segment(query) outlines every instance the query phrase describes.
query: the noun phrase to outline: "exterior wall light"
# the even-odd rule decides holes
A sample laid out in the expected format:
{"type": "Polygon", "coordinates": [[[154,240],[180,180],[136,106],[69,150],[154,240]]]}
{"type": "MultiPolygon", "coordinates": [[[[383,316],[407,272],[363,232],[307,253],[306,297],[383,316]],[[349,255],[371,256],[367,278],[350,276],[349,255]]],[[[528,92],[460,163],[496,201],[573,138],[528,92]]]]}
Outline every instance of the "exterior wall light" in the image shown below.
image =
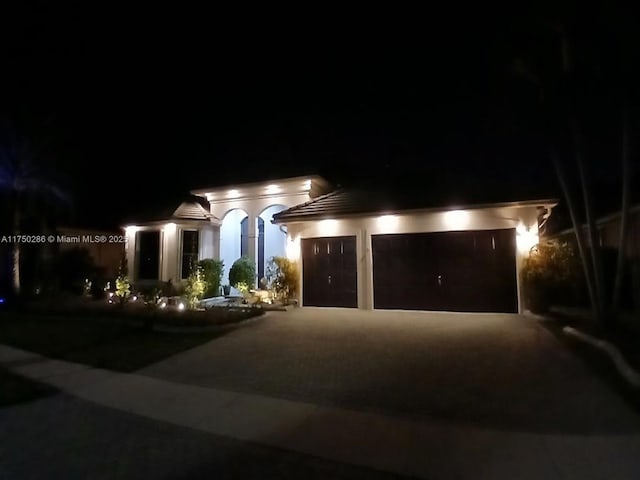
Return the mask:
{"type": "Polygon", "coordinates": [[[531,227],[526,227],[521,223],[516,229],[516,244],[517,248],[520,253],[525,254],[529,253],[532,248],[539,243],[539,236],[536,228],[534,231],[531,227]]]}
{"type": "Polygon", "coordinates": [[[294,239],[289,236],[287,239],[286,248],[285,246],[286,257],[290,260],[297,260],[300,256],[300,240],[298,236],[294,239]]]}

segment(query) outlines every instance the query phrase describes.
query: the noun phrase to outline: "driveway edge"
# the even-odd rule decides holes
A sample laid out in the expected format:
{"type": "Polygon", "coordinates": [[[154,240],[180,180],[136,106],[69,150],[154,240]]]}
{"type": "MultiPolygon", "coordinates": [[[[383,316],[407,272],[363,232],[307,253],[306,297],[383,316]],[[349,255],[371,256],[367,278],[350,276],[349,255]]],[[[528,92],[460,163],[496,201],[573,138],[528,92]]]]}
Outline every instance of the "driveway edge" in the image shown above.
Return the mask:
{"type": "Polygon", "coordinates": [[[617,347],[615,347],[612,343],[596,338],[570,326],[565,326],[562,330],[566,335],[570,336],[590,345],[606,353],[611,359],[615,367],[622,377],[635,389],[640,389],[640,374],[629,365],[617,347]]]}

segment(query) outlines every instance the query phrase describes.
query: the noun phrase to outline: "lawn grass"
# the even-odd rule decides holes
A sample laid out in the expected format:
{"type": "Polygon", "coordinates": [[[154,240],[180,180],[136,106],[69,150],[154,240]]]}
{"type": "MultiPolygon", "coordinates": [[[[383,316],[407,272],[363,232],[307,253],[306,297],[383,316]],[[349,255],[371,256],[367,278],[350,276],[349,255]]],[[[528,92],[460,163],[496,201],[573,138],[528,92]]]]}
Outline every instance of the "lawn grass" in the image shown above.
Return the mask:
{"type": "Polygon", "coordinates": [[[0,366],[0,407],[23,403],[56,393],[56,389],[50,386],[34,381],[12,373],[0,366]]]}
{"type": "Polygon", "coordinates": [[[6,313],[0,321],[0,343],[13,346],[54,358],[85,364],[96,367],[125,372],[131,372],[175,354],[205,343],[226,333],[223,329],[215,331],[198,333],[165,333],[137,327],[112,319],[100,319],[84,316],[67,316],[25,313],[6,313]]]}

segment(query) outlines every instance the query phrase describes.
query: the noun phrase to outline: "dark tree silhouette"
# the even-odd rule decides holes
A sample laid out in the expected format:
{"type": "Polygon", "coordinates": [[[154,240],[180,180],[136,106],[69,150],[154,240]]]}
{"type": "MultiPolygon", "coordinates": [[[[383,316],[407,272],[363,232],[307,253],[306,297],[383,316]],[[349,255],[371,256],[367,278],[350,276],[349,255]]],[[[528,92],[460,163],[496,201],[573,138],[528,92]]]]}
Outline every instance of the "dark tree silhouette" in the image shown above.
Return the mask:
{"type": "Polygon", "coordinates": [[[636,54],[632,50],[635,27],[629,23],[623,12],[603,7],[599,12],[582,9],[580,13],[559,8],[542,16],[530,33],[537,39],[536,46],[515,59],[513,66],[519,77],[535,88],[539,132],[549,148],[551,158],[571,219],[584,272],[592,310],[599,326],[607,328],[615,325],[619,313],[621,285],[625,267],[631,185],[632,128],[636,97],[634,89],[640,67],[636,54]],[[618,258],[613,291],[608,291],[604,276],[603,261],[596,220],[596,203],[601,192],[594,189],[594,166],[610,164],[614,157],[621,158],[619,193],[621,200],[621,225],[618,258]],[[594,142],[590,135],[602,134],[603,124],[593,120],[600,116],[615,116],[610,123],[619,125],[617,136],[623,140],[618,145],[610,147],[606,155],[594,148],[594,142]]]}
{"type": "Polygon", "coordinates": [[[27,219],[31,219],[35,216],[45,217],[51,212],[50,205],[61,204],[69,204],[69,198],[65,191],[38,165],[38,154],[27,139],[7,129],[0,138],[0,190],[11,214],[10,222],[12,277],[12,287],[15,295],[20,294],[22,285],[20,272],[22,247],[19,237],[23,232],[23,227],[27,219]]]}

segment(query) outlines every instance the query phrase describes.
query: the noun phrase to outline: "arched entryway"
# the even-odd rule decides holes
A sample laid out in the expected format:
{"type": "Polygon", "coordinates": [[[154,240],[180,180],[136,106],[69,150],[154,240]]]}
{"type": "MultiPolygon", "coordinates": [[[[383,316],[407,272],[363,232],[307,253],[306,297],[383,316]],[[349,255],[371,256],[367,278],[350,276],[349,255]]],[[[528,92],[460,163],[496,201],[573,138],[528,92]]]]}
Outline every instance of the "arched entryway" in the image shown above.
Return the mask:
{"type": "Polygon", "coordinates": [[[286,234],[282,231],[280,226],[272,224],[272,219],[273,215],[286,209],[287,207],[283,205],[274,204],[264,209],[257,217],[258,249],[257,267],[258,279],[263,278],[266,274],[266,267],[270,259],[275,256],[286,256],[286,234]]]}
{"type": "Polygon", "coordinates": [[[224,216],[220,228],[220,258],[224,263],[224,268],[222,280],[223,285],[229,284],[229,271],[234,262],[243,255],[249,255],[248,244],[248,230],[246,226],[248,222],[248,213],[240,208],[228,211],[224,216]]]}

